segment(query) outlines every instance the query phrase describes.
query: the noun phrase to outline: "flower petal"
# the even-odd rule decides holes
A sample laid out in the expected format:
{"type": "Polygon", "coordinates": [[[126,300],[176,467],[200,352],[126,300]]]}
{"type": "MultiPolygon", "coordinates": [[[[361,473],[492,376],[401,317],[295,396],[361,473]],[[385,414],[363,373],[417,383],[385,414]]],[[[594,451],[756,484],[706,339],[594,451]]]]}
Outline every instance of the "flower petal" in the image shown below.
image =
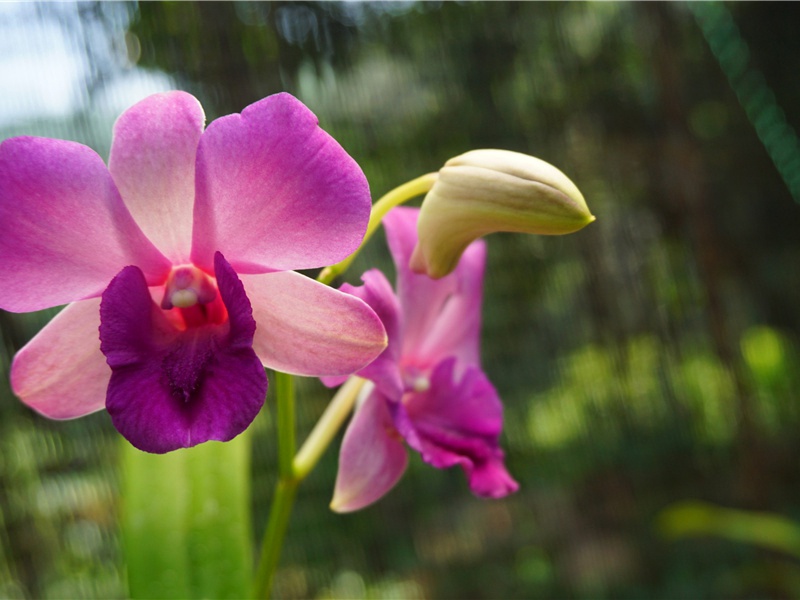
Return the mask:
{"type": "Polygon", "coordinates": [[[184,92],[174,91],[150,96],[124,112],[114,125],[114,136],[109,159],[109,169],[123,199],[136,221],[151,241],[175,264],[187,263],[190,257],[195,186],[195,161],[198,143],[203,131],[205,117],[200,103],[192,96],[184,92]]]}
{"type": "Polygon", "coordinates": [[[7,140],[0,144],[0,257],[0,308],[21,312],[41,309],[100,295],[114,275],[125,265],[136,264],[143,270],[148,280],[154,283],[168,273],[170,264],[147,239],[131,217],[100,157],[88,147],[72,142],[41,138],[20,137],[7,140]]]}
{"type": "Polygon", "coordinates": [[[387,241],[397,269],[397,291],[404,317],[403,338],[403,357],[421,368],[430,368],[448,355],[458,357],[460,366],[479,365],[479,342],[483,278],[486,252],[485,243],[481,241],[472,244],[464,254],[456,270],[448,276],[436,280],[412,272],[409,267],[409,260],[417,241],[416,227],[419,209],[400,207],[392,210],[384,219],[387,241]]]}
{"type": "Polygon", "coordinates": [[[340,451],[339,466],[333,499],[330,505],[332,510],[342,513],[358,510],[378,500],[396,484],[405,470],[408,460],[407,453],[399,435],[393,427],[391,417],[387,408],[386,400],[378,391],[373,391],[358,408],[345,434],[340,451]]]}
{"type": "Polygon", "coordinates": [[[101,347],[113,372],[109,386],[106,406],[116,429],[137,448],[149,452],[162,453],[212,440],[227,441],[239,434],[252,422],[263,404],[267,386],[266,374],[250,345],[255,328],[249,304],[242,285],[231,268],[219,254],[215,261],[217,280],[221,297],[228,310],[229,320],[226,324],[192,327],[182,332],[176,331],[152,300],[141,272],[135,267],[126,267],[111,283],[103,295],[100,332],[101,347]]]}
{"type": "Polygon", "coordinates": [[[253,307],[253,313],[257,326],[253,347],[265,366],[288,373],[311,376],[330,376],[354,373],[376,358],[387,345],[386,333],[380,319],[368,305],[358,298],[331,288],[295,272],[289,271],[259,275],[245,275],[241,277],[253,307]]]}
{"type": "MultiPolygon", "coordinates": [[[[348,284],[341,285],[340,290],[363,300],[373,309],[383,324],[388,338],[388,346],[377,358],[357,373],[361,377],[373,381],[383,394],[395,401],[399,401],[403,393],[403,383],[400,371],[401,325],[402,319],[398,300],[390,284],[381,271],[373,269],[362,275],[363,286],[355,287],[348,284]]],[[[333,387],[343,383],[347,376],[338,377],[322,377],[323,384],[333,387]]]]}
{"type": "Polygon", "coordinates": [[[284,93],[268,97],[246,108],[242,113],[226,116],[211,123],[201,138],[197,158],[197,195],[195,207],[192,258],[197,266],[206,269],[215,250],[222,251],[239,274],[321,267],[338,262],[358,248],[365,232],[371,208],[368,184],[361,169],[333,138],[318,127],[316,118],[301,102],[284,93]]]}
{"type": "Polygon", "coordinates": [[[457,375],[462,367],[480,365],[480,333],[482,318],[483,283],[486,257],[486,244],[482,239],[471,244],[462,255],[458,265],[451,275],[456,279],[456,289],[444,304],[431,328],[415,349],[416,353],[427,362],[450,356],[457,357],[457,375]]]}
{"type": "Polygon", "coordinates": [[[100,349],[98,330],[100,319],[99,307],[100,298],[70,304],[57,315],[27,344],[15,355],[11,368],[10,378],[13,391],[27,405],[47,417],[55,419],[68,419],[82,416],[104,408],[107,387],[111,372],[100,349]]]}
{"type": "Polygon", "coordinates": [[[411,447],[420,452],[424,460],[436,468],[446,468],[460,464],[468,477],[471,490],[477,495],[496,498],[510,494],[518,489],[518,485],[507,472],[503,464],[503,453],[497,445],[502,426],[502,405],[493,387],[482,371],[474,367],[467,369],[460,381],[455,380],[455,359],[450,358],[437,365],[432,374],[430,387],[427,392],[409,394],[393,414],[395,425],[411,447]]]}

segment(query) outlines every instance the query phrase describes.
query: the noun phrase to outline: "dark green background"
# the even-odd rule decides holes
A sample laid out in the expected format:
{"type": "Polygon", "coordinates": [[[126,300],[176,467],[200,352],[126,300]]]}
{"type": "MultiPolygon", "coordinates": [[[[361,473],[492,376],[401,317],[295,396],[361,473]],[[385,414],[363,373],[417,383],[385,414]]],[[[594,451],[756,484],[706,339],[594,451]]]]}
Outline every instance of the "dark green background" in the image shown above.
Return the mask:
{"type": "MultiPolygon", "coordinates": [[[[210,121],[282,89],[297,94],[363,167],[375,197],[471,148],[496,147],[531,153],[565,170],[581,189],[598,221],[575,235],[559,238],[496,235],[490,238],[484,314],[483,365],[506,403],[506,460],[522,490],[502,502],[472,498],[460,471],[435,471],[415,457],[405,478],[380,504],[344,517],[327,511],[337,465],[333,448],[301,489],[276,584],[277,597],[462,598],[788,598],[800,595],[799,559],[719,535],[675,540],[656,526],[659,513],[677,501],[702,500],[738,509],[767,511],[800,521],[798,357],[800,226],[800,149],[794,131],[800,117],[798,11],[793,3],[680,4],[640,3],[184,3],[37,5],[24,19],[62,27],[88,64],[79,109],[66,119],[30,118],[0,130],[1,137],[29,133],[84,141],[106,156],[112,123],[97,118],[109,81],[132,68],[163,72],[200,99],[210,121]]],[[[115,463],[120,441],[103,412],[72,422],[47,422],[20,404],[6,386],[9,358],[51,317],[0,313],[3,342],[0,364],[0,597],[125,597],[125,575],[116,522],[120,499],[115,463]]],[[[275,475],[275,437],[268,412],[257,421],[253,482],[256,537],[262,533],[275,475]]],[[[328,393],[315,380],[299,384],[301,436],[324,408],[328,393]]],[[[392,271],[380,233],[346,275],[351,282],[372,265],[392,271]]]]}

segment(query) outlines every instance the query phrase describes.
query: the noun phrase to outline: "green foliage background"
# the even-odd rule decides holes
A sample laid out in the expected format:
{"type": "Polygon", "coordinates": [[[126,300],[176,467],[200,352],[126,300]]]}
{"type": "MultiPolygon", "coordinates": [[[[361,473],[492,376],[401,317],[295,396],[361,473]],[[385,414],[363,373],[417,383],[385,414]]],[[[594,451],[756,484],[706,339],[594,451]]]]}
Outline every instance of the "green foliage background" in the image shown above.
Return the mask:
{"type": "MultiPolygon", "coordinates": [[[[416,458],[399,486],[376,506],[349,516],[327,511],[336,469],[335,448],[301,488],[274,592],[281,598],[705,598],[794,597],[800,594],[798,559],[778,543],[752,543],[733,519],[714,521],[702,511],[676,513],[678,521],[658,517],[688,499],[787,518],[783,532],[800,520],[798,327],[800,323],[800,208],[791,196],[800,175],[796,135],[800,102],[795,7],[789,4],[738,3],[714,8],[676,3],[183,3],[79,4],[66,20],[63,5],[37,4],[35,18],[67,27],[86,49],[85,102],[68,120],[28,119],[1,130],[2,138],[25,133],[76,139],[107,153],[111,122],[97,116],[106,85],[121,70],[161,72],[202,100],[209,121],[280,90],[295,93],[364,168],[375,197],[471,148],[494,147],[531,153],[558,166],[578,184],[598,221],[577,234],[561,238],[491,236],[484,316],[483,363],[505,402],[507,464],[523,488],[505,501],[487,502],[471,497],[461,473],[432,470],[416,458]]],[[[120,499],[116,464],[121,445],[104,412],[73,422],[47,422],[19,404],[7,387],[9,358],[53,315],[0,315],[3,339],[0,389],[0,597],[125,597],[125,569],[116,522],[120,499]]],[[[275,444],[269,411],[256,424],[252,490],[257,538],[263,530],[275,475],[275,444]]],[[[310,379],[299,384],[301,432],[309,430],[330,394],[310,379]]],[[[392,271],[382,239],[375,239],[346,275],[352,283],[371,265],[392,271]]]]}

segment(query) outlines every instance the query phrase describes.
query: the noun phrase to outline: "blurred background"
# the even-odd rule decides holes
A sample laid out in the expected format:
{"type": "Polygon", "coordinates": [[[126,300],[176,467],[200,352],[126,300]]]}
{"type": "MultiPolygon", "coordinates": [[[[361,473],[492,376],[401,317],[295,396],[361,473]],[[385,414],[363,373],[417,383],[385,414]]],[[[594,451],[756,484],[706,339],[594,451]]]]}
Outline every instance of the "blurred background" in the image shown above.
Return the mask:
{"type": "MultiPolygon", "coordinates": [[[[797,396],[800,318],[800,147],[794,130],[800,123],[798,10],[793,3],[508,3],[500,2],[260,3],[0,3],[0,139],[25,133],[81,141],[107,157],[113,121],[124,109],[150,93],[179,88],[198,96],[210,121],[283,89],[298,96],[363,167],[375,197],[471,148],[496,147],[531,153],[562,168],[580,187],[598,221],[577,234],[557,238],[503,235],[491,236],[484,308],[483,364],[505,403],[507,464],[522,490],[501,502],[472,498],[460,470],[436,471],[415,457],[400,484],[380,504],[344,517],[327,510],[335,476],[338,440],[301,488],[274,591],[279,598],[789,598],[800,597],[800,400],[797,396]]],[[[120,499],[116,460],[122,443],[104,412],[72,422],[48,422],[19,403],[7,388],[9,359],[56,311],[22,315],[0,314],[0,598],[124,598],[126,578],[117,522],[120,499]]],[[[253,489],[256,540],[262,534],[277,469],[270,406],[256,423],[253,489]]],[[[299,436],[303,437],[324,407],[330,393],[314,380],[300,382],[299,436]]],[[[380,234],[346,274],[352,283],[371,265],[393,270],[380,234]]]]}

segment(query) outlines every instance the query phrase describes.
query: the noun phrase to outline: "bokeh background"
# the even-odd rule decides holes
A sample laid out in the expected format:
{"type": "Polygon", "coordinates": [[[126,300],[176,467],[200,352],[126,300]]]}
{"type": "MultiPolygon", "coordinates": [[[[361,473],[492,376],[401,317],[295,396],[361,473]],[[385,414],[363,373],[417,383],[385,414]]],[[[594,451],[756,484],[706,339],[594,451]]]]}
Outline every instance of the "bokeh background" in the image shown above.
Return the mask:
{"type": "MultiPolygon", "coordinates": [[[[180,87],[197,95],[211,120],[283,89],[298,96],[363,167],[375,197],[471,148],[496,147],[531,153],[562,168],[581,188],[598,221],[577,234],[559,238],[501,235],[490,237],[484,313],[483,365],[505,401],[507,466],[521,484],[521,492],[500,502],[472,498],[460,471],[435,471],[416,458],[394,492],[369,509],[345,517],[329,512],[338,441],[301,489],[274,590],[280,598],[790,598],[800,596],[800,399],[797,392],[800,313],[800,148],[794,131],[800,123],[798,8],[792,3],[307,3],[36,3],[0,4],[0,139],[27,133],[81,141],[107,157],[113,121],[124,109],[150,93],[180,87]]],[[[48,422],[17,402],[7,386],[9,359],[55,312],[0,316],[0,598],[124,598],[127,590],[118,528],[120,439],[103,412],[72,422],[48,422]]],[[[276,470],[273,424],[268,409],[257,421],[252,491],[257,540],[263,530],[276,470]]],[[[299,434],[309,429],[330,396],[318,382],[300,382],[299,434]]],[[[346,275],[352,283],[370,266],[392,269],[380,234],[346,275]]]]}

